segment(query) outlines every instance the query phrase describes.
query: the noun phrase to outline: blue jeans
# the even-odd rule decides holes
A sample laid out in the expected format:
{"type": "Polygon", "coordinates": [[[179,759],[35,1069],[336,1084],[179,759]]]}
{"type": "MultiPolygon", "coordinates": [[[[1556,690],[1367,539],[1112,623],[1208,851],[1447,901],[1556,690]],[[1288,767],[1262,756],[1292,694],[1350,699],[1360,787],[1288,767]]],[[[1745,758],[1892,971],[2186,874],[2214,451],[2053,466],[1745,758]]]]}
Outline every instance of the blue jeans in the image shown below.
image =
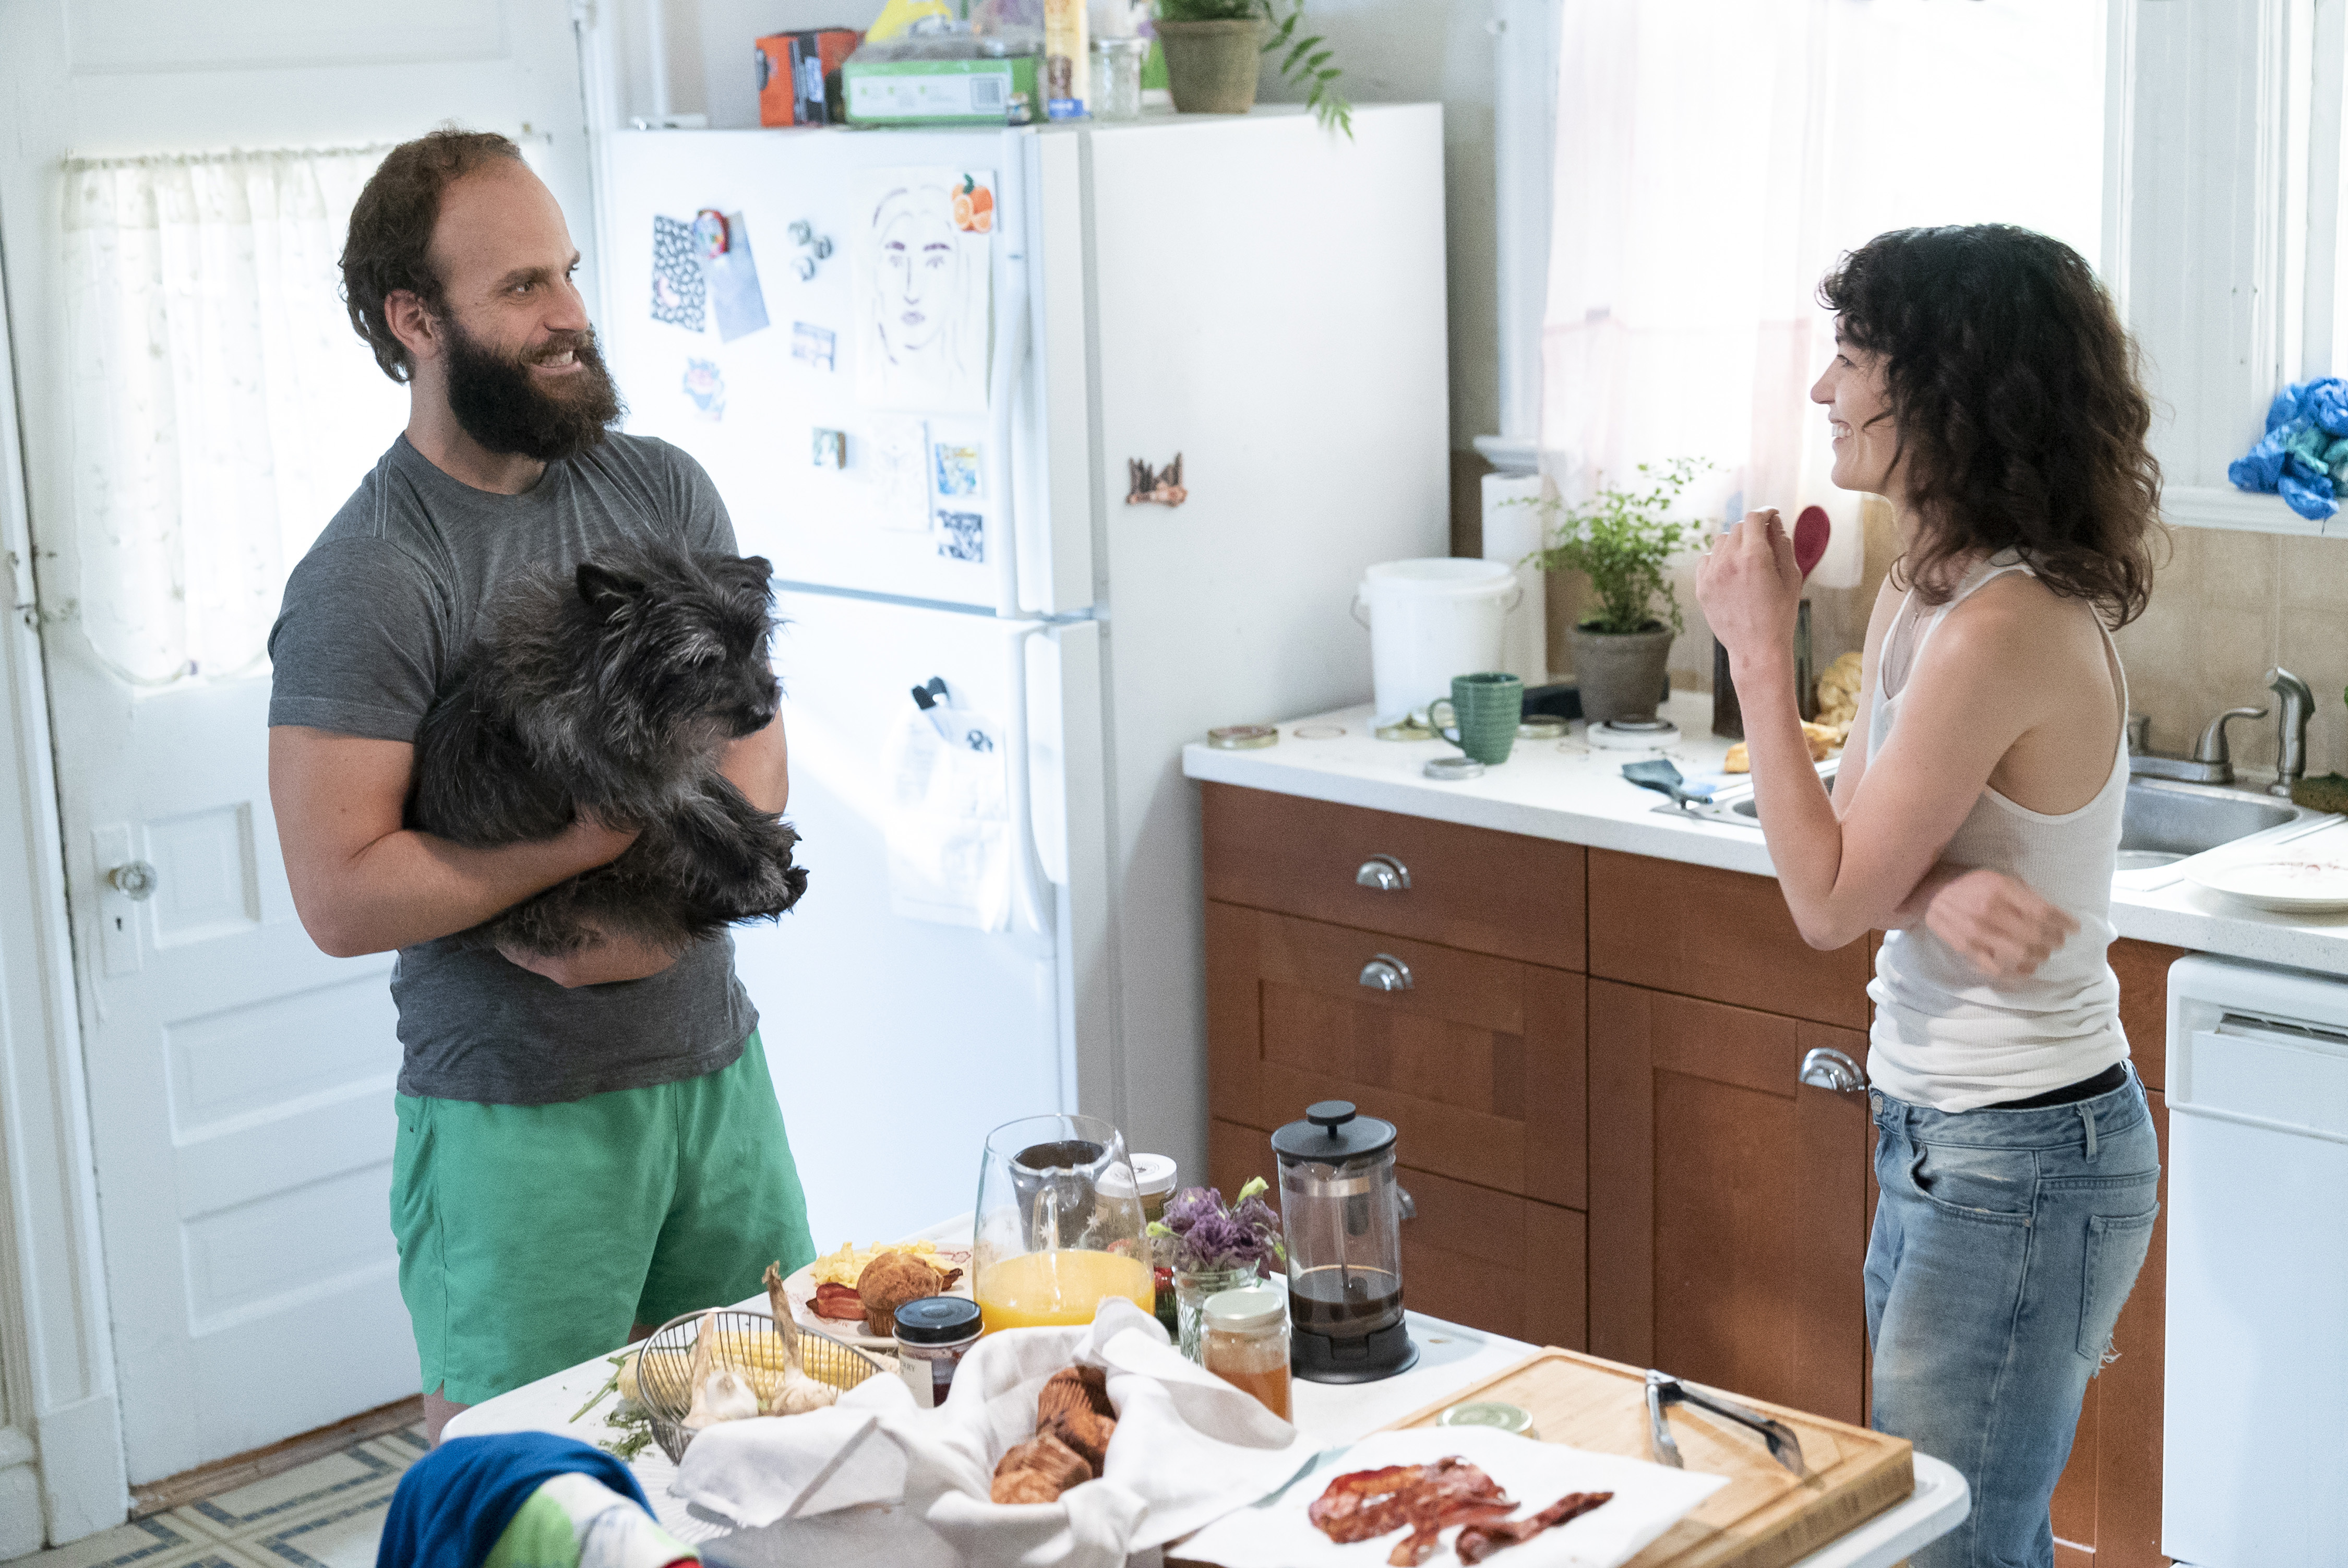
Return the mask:
{"type": "Polygon", "coordinates": [[[2132,1074],[2127,1085],[2091,1099],[2041,1109],[1941,1112],[1869,1092],[1879,1139],[1875,1165],[1880,1190],[1864,1274],[1873,1358],[1872,1425],[1959,1469],[1972,1490],[1972,1512],[1958,1530],[1912,1554],[1913,1568],[2052,1568],[2049,1502],[2070,1449],[2087,1381],[2101,1367],[2116,1321],[2144,1261],[2157,1210],[2158,1148],[2142,1088],[2132,1074]]]}

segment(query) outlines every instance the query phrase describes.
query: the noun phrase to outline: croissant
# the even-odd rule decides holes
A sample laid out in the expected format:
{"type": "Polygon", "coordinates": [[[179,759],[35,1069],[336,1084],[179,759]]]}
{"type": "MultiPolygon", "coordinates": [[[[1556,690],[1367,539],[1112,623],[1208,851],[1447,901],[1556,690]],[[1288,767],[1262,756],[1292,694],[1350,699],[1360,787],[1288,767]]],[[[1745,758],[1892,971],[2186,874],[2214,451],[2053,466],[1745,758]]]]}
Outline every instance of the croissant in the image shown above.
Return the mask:
{"type": "Polygon", "coordinates": [[[996,1467],[990,1494],[996,1503],[1042,1503],[1055,1501],[1063,1492],[1093,1479],[1093,1470],[1084,1459],[1052,1434],[1043,1433],[1007,1450],[996,1467]]]}

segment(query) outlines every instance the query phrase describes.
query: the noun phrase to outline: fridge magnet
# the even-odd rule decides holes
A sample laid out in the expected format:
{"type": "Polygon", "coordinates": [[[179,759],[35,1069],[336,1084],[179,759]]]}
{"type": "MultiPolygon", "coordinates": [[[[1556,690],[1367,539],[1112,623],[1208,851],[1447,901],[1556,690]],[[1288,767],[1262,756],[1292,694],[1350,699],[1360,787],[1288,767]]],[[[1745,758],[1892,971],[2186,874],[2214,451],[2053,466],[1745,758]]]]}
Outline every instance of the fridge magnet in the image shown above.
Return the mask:
{"type": "Polygon", "coordinates": [[[702,258],[712,260],[726,254],[729,247],[729,229],[727,221],[724,214],[713,209],[703,209],[697,212],[693,224],[693,236],[697,253],[702,258]]]}
{"type": "Polygon", "coordinates": [[[726,392],[720,365],[709,359],[692,357],[686,359],[682,383],[684,392],[700,415],[713,421],[721,420],[726,410],[726,392]]]}
{"type": "Polygon", "coordinates": [[[701,257],[721,340],[728,343],[769,325],[746,225],[740,212],[726,216],[726,248],[721,253],[701,257]]]}
{"type": "Polygon", "coordinates": [[[833,242],[829,237],[817,233],[810,220],[801,219],[789,223],[788,233],[799,251],[793,263],[794,270],[803,281],[811,281],[816,274],[819,263],[829,258],[833,252],[833,242]]]}
{"type": "Polygon", "coordinates": [[[982,454],[977,443],[942,444],[933,446],[932,456],[937,495],[944,498],[971,497],[980,494],[982,454]]]}
{"type": "Polygon", "coordinates": [[[937,520],[943,535],[937,544],[937,554],[947,559],[975,563],[983,563],[983,517],[979,513],[941,511],[937,520]]]}
{"type": "Polygon", "coordinates": [[[866,170],[858,187],[853,274],[858,400],[870,407],[940,413],[982,413],[986,406],[991,294],[990,234],[994,215],[991,172],[917,167],[866,170]]]}
{"type": "Polygon", "coordinates": [[[836,335],[831,330],[803,322],[794,322],[792,331],[792,357],[815,368],[829,371],[835,367],[836,335]]]}
{"type": "Polygon", "coordinates": [[[880,527],[897,531],[927,532],[931,526],[926,465],[926,429],[922,420],[887,419],[876,422],[860,445],[859,462],[869,469],[876,518],[880,527]]]}
{"type": "Polygon", "coordinates": [[[812,431],[812,460],[815,467],[839,469],[846,468],[846,437],[843,431],[818,428],[812,431]]]}
{"type": "Polygon", "coordinates": [[[1179,451],[1163,469],[1154,469],[1143,459],[1128,459],[1129,490],[1126,501],[1128,505],[1152,503],[1179,508],[1187,499],[1187,491],[1181,481],[1182,457],[1179,451]]]}
{"type": "Polygon", "coordinates": [[[654,219],[654,254],[652,273],[651,315],[654,321],[695,332],[703,331],[705,294],[705,281],[688,223],[657,215],[654,219]]]}

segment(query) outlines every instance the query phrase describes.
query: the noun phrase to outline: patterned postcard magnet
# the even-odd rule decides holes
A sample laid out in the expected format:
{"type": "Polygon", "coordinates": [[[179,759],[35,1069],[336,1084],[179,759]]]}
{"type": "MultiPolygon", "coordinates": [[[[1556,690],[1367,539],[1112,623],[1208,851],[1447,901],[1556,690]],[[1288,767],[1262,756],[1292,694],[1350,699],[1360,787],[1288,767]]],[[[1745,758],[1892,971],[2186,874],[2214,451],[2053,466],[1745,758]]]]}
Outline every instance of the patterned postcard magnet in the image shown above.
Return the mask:
{"type": "Polygon", "coordinates": [[[650,313],[653,320],[698,333],[704,328],[706,283],[690,224],[666,217],[654,217],[654,243],[650,313]]]}
{"type": "Polygon", "coordinates": [[[816,368],[829,371],[835,367],[836,351],[836,335],[832,330],[804,322],[794,322],[792,331],[791,356],[816,368]]]}
{"type": "Polygon", "coordinates": [[[981,494],[982,449],[977,443],[941,443],[933,446],[936,492],[943,498],[973,497],[981,494]]]}
{"type": "Polygon", "coordinates": [[[941,511],[936,515],[937,526],[946,536],[939,541],[937,550],[940,556],[952,560],[982,564],[984,560],[983,515],[977,513],[941,511]]]}

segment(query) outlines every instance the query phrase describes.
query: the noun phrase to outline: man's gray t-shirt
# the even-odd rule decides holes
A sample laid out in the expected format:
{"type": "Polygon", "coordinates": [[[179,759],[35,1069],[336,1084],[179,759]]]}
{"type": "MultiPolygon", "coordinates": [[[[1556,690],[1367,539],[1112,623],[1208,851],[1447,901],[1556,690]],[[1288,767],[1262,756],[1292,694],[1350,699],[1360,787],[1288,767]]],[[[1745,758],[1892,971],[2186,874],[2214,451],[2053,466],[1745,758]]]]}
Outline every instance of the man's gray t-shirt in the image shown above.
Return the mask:
{"type": "MultiPolygon", "coordinates": [[[[275,667],[269,722],[410,743],[436,690],[473,636],[477,617],[497,585],[527,570],[569,570],[609,546],[654,536],[680,542],[695,552],[736,552],[731,522],[707,475],[693,459],[664,442],[613,433],[582,454],[552,462],[532,490],[511,496],[479,490],[444,473],[400,436],[291,573],[269,648],[275,667]]],[[[731,938],[722,934],[695,945],[668,969],[646,979],[569,989],[451,937],[401,949],[392,980],[404,1051],[399,1093],[496,1104],[539,1105],[696,1077],[732,1064],[757,1017],[733,969],[731,938]]]]}

